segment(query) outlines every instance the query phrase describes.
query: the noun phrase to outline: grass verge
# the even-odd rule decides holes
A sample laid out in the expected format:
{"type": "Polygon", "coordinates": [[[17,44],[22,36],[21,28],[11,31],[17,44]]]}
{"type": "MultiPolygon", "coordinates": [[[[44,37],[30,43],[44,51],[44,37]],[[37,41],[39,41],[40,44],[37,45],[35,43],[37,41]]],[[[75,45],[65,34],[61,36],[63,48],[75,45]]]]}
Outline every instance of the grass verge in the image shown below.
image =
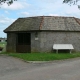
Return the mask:
{"type": "Polygon", "coordinates": [[[6,43],[7,42],[0,42],[0,47],[5,47],[6,43]]]}
{"type": "Polygon", "coordinates": [[[63,54],[59,53],[61,54],[49,53],[0,53],[1,54],[2,54],[15,57],[22,59],[26,61],[48,61],[59,60],[73,58],[80,57],[80,53],[70,54],[68,53],[66,54],[67,53],[63,54]]]}

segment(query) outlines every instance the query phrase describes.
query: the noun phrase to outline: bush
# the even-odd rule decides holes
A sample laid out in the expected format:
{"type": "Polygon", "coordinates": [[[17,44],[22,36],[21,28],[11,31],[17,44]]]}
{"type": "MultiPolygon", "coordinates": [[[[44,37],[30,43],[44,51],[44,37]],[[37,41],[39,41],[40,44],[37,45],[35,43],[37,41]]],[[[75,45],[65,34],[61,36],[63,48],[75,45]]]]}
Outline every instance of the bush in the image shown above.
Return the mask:
{"type": "Polygon", "coordinates": [[[0,51],[4,50],[3,49],[3,47],[0,47],[0,51]]]}

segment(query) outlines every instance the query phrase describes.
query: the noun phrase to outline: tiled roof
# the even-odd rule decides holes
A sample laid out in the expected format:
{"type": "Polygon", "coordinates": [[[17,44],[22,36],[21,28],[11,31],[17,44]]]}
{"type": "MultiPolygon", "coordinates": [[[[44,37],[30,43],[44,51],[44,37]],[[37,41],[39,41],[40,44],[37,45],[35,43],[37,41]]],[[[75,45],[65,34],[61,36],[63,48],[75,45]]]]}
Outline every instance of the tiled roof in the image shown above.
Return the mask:
{"type": "Polygon", "coordinates": [[[54,16],[39,16],[35,17],[31,17],[25,18],[20,18],[18,19],[7,28],[3,31],[5,32],[18,31],[27,31],[42,30],[47,30],[62,31],[80,31],[80,19],[72,17],[64,17],[56,16],[58,17],[54,16]]]}

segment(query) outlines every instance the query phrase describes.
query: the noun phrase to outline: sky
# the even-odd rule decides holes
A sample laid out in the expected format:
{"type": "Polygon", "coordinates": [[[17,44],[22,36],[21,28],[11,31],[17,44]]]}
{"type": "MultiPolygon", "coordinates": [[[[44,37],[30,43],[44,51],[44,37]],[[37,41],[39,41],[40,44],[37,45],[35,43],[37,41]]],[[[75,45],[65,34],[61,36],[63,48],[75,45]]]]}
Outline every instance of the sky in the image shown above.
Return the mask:
{"type": "Polygon", "coordinates": [[[0,5],[1,9],[0,7],[0,37],[6,37],[6,34],[2,31],[5,29],[9,26],[18,18],[25,17],[40,16],[60,16],[75,17],[80,18],[80,8],[79,10],[77,5],[73,5],[71,6],[67,4],[63,4],[63,0],[19,0],[15,1],[12,5],[8,6],[6,3],[2,5],[0,5]]]}

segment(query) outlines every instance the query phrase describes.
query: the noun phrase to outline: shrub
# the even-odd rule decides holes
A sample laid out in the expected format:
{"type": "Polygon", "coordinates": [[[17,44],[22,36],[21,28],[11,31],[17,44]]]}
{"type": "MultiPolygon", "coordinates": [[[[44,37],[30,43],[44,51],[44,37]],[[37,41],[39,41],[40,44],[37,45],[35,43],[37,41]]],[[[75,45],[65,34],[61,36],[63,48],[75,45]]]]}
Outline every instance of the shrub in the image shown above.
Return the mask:
{"type": "Polygon", "coordinates": [[[0,47],[0,51],[4,50],[3,49],[3,47],[0,47]]]}

